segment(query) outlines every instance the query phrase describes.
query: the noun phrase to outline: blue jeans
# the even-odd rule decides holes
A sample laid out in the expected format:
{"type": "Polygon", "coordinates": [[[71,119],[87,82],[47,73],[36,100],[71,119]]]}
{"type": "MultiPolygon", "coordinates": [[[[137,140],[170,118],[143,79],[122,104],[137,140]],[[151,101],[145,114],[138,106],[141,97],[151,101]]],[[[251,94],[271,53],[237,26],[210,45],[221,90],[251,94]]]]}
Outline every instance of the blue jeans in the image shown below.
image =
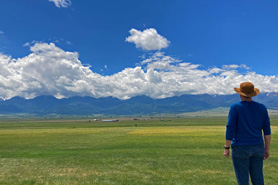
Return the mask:
{"type": "Polygon", "coordinates": [[[232,146],[232,158],[235,172],[238,183],[238,185],[249,185],[249,175],[250,173],[251,180],[253,185],[264,185],[263,168],[264,152],[265,154],[264,146],[262,143],[261,145],[243,146],[232,146]]]}

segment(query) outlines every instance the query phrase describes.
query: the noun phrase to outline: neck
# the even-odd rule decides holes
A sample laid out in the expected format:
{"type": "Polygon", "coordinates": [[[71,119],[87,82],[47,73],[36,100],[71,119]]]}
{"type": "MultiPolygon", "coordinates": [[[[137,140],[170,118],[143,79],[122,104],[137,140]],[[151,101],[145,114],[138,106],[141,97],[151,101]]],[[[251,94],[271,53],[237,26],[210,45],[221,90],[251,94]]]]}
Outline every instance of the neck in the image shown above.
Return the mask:
{"type": "Polygon", "coordinates": [[[252,98],[250,97],[245,97],[241,95],[240,94],[241,101],[252,101],[252,98]]]}

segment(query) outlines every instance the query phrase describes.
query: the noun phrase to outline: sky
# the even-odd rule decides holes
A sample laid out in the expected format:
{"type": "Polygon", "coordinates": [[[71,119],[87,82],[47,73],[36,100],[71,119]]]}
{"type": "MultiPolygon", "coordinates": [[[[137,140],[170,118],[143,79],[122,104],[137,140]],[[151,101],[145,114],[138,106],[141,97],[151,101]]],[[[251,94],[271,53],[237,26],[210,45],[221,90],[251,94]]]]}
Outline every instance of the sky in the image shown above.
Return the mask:
{"type": "Polygon", "coordinates": [[[231,94],[235,93],[233,88],[246,81],[250,81],[262,92],[278,92],[278,10],[278,2],[274,0],[175,0],[104,0],[100,1],[90,0],[0,0],[0,98],[7,99],[17,96],[29,99],[42,95],[52,95],[58,98],[65,98],[73,96],[112,97],[123,99],[144,95],[154,98],[163,98],[188,94],[231,94]]]}

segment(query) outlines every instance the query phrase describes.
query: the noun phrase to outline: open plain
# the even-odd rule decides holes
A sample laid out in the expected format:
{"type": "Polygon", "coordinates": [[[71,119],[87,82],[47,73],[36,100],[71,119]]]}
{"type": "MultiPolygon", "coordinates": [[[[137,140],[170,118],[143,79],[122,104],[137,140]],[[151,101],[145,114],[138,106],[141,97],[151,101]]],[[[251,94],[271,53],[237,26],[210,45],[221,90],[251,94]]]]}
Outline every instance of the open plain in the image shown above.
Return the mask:
{"type": "MultiPolygon", "coordinates": [[[[188,117],[186,118],[159,118],[121,119],[117,123],[96,121],[86,119],[78,120],[31,120],[8,119],[0,121],[0,184],[15,185],[43,185],[47,184],[56,185],[87,185],[91,184],[100,185],[126,184],[139,185],[145,184],[186,185],[231,185],[236,184],[231,158],[224,158],[223,149],[225,134],[226,117],[188,117]]],[[[277,140],[278,132],[278,117],[271,117],[272,133],[271,156],[264,163],[265,184],[278,184],[278,144],[277,140]]]]}

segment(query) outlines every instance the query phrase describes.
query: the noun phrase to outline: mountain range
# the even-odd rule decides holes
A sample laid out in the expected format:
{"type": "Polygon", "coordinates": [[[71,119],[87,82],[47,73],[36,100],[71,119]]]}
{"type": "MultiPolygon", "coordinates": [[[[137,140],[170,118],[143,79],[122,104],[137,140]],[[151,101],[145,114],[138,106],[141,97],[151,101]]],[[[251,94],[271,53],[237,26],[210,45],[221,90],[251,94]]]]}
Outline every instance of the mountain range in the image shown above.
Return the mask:
{"type": "MultiPolygon", "coordinates": [[[[161,99],[155,99],[145,96],[139,96],[131,98],[132,99],[122,100],[111,97],[102,98],[84,97],[73,97],[61,99],[58,99],[52,96],[39,96],[33,99],[25,99],[21,97],[14,97],[8,100],[0,100],[0,114],[31,114],[40,116],[53,114],[62,115],[94,115],[98,114],[105,115],[144,115],[167,114],[177,114],[181,113],[199,111],[212,109],[220,107],[230,107],[230,105],[239,101],[240,101],[239,94],[227,95],[215,95],[203,94],[201,95],[184,95],[161,99]]],[[[252,100],[265,104],[268,109],[278,109],[278,93],[262,93],[254,98],[252,100]]]]}

